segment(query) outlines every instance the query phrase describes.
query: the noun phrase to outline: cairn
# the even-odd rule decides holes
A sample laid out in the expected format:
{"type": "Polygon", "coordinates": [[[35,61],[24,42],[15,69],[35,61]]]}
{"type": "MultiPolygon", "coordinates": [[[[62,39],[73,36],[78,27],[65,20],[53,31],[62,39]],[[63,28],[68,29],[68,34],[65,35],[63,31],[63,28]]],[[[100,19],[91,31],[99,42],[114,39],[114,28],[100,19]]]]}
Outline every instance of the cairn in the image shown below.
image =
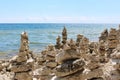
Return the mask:
{"type": "Polygon", "coordinates": [[[55,74],[58,78],[61,78],[65,76],[68,76],[77,72],[77,71],[81,71],[81,73],[84,69],[84,65],[85,65],[84,59],[83,61],[80,57],[79,51],[78,53],[76,45],[72,39],[71,38],[69,45],[68,43],[68,48],[64,49],[56,55],[56,61],[59,65],[56,67],[55,74]]]}
{"type": "Polygon", "coordinates": [[[65,27],[64,28],[62,34],[62,41],[63,45],[66,44],[67,38],[67,31],[65,27]]]}
{"type": "Polygon", "coordinates": [[[89,48],[89,52],[90,54],[94,54],[94,53],[98,54],[97,47],[98,49],[98,43],[94,42],[90,42],[88,48],[89,48]]]}
{"type": "Polygon", "coordinates": [[[108,30],[106,28],[101,34],[101,36],[99,38],[99,42],[104,41],[102,42],[106,42],[108,38],[108,30]]]}
{"type": "Polygon", "coordinates": [[[56,39],[56,43],[55,47],[56,49],[60,49],[61,47],[61,39],[59,35],[56,39]]]}
{"type": "Polygon", "coordinates": [[[112,27],[108,35],[108,46],[107,44],[108,48],[108,52],[107,55],[110,56],[110,55],[117,46],[117,45],[119,42],[117,36],[117,30],[113,28],[112,27]]]}
{"type": "Polygon", "coordinates": [[[113,59],[111,59],[114,65],[113,66],[113,70],[111,72],[111,76],[112,80],[119,80],[120,78],[120,45],[119,43],[117,47],[111,55],[111,58],[113,59]]]}
{"type": "Polygon", "coordinates": [[[80,43],[83,37],[84,36],[79,34],[77,35],[76,46],[79,47],[80,45],[80,43]]]}
{"type": "Polygon", "coordinates": [[[14,80],[32,80],[32,76],[29,74],[32,72],[34,65],[34,61],[32,51],[29,50],[28,41],[29,43],[28,38],[28,36],[26,32],[23,32],[21,35],[21,46],[19,50],[19,54],[13,58],[11,60],[11,64],[12,62],[10,69],[11,71],[15,73],[14,80]]]}
{"type": "MultiPolygon", "coordinates": [[[[65,46],[64,44],[63,50],[60,51],[56,56],[56,61],[59,65],[56,67],[55,72],[56,77],[57,76],[56,80],[59,78],[61,79],[59,80],[63,80],[65,76],[68,76],[78,72],[78,71],[82,73],[83,69],[84,71],[84,66],[85,64],[84,59],[83,61],[80,57],[80,55],[77,49],[76,43],[71,39],[68,43],[67,42],[65,46]]],[[[76,78],[71,77],[68,77],[64,80],[69,80],[71,78],[74,80],[76,78]]]]}
{"type": "Polygon", "coordinates": [[[102,68],[101,69],[102,66],[99,60],[100,60],[99,57],[93,54],[89,54],[88,59],[90,60],[88,61],[87,62],[87,63],[85,67],[86,71],[85,70],[84,74],[80,74],[83,76],[81,76],[81,80],[86,80],[84,79],[89,80],[94,80],[94,79],[98,80],[96,79],[100,80],[104,80],[104,76],[102,68]]]}
{"type": "Polygon", "coordinates": [[[37,60],[39,64],[40,65],[42,66],[37,69],[35,70],[37,71],[33,71],[38,73],[34,75],[37,75],[38,76],[37,79],[40,80],[38,79],[43,80],[50,80],[54,74],[54,70],[57,65],[57,62],[55,61],[55,57],[57,53],[55,49],[54,45],[48,45],[47,49],[41,52],[40,56],[37,60]]]}
{"type": "Polygon", "coordinates": [[[100,60],[101,63],[105,63],[109,61],[109,58],[107,58],[107,50],[106,43],[102,41],[100,43],[99,41],[98,52],[98,53],[100,60]]]}
{"type": "Polygon", "coordinates": [[[85,37],[83,37],[80,43],[80,53],[83,54],[87,54],[89,51],[89,39],[85,37]]]}

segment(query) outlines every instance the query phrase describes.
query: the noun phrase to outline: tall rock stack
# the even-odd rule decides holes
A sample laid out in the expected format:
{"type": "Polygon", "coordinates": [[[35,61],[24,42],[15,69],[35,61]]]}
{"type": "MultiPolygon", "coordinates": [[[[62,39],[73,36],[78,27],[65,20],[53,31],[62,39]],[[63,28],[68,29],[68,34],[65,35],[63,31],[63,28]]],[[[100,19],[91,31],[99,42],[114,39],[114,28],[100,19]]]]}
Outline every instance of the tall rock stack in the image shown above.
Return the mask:
{"type": "Polygon", "coordinates": [[[61,47],[61,39],[59,35],[56,39],[56,43],[55,47],[56,49],[60,49],[61,47]]]}
{"type": "Polygon", "coordinates": [[[106,52],[106,47],[104,42],[102,40],[100,43],[99,41],[98,51],[100,56],[105,56],[106,52]]]}
{"type": "Polygon", "coordinates": [[[80,43],[80,52],[81,54],[85,54],[89,52],[89,39],[85,37],[83,37],[80,43]]]}
{"type": "Polygon", "coordinates": [[[55,51],[55,47],[52,45],[48,45],[47,49],[43,52],[42,51],[41,56],[40,63],[41,61],[41,66],[42,67],[38,68],[37,72],[38,70],[38,77],[39,75],[38,80],[40,79],[41,80],[50,80],[51,78],[54,74],[53,75],[55,67],[57,66],[57,62],[55,62],[55,55],[58,53],[55,51]]]}
{"type": "Polygon", "coordinates": [[[28,34],[25,32],[24,31],[21,35],[21,42],[19,52],[29,51],[29,50],[28,41],[29,43],[28,38],[28,34]]]}
{"type": "MultiPolygon", "coordinates": [[[[98,53],[101,58],[102,63],[103,62],[106,62],[106,57],[105,57],[107,54],[107,49],[108,47],[107,46],[108,42],[110,39],[109,38],[110,36],[107,29],[105,29],[101,34],[101,36],[99,37],[99,41],[98,45],[99,43],[98,48],[98,53]]],[[[110,53],[111,48],[110,50],[108,49],[109,54],[108,52],[109,55],[110,53]]]]}
{"type": "Polygon", "coordinates": [[[79,51],[78,53],[76,45],[72,39],[71,39],[68,45],[68,46],[65,47],[69,47],[64,49],[56,55],[56,62],[60,65],[57,66],[55,71],[56,79],[54,80],[64,80],[62,79],[67,80],[77,80],[75,79],[79,80],[81,80],[77,77],[72,76],[72,74],[76,74],[77,72],[82,73],[83,72],[85,63],[84,60],[83,61],[80,57],[79,51]]]}
{"type": "Polygon", "coordinates": [[[66,44],[67,38],[67,29],[64,27],[62,34],[62,41],[63,45],[66,44]]]}
{"type": "Polygon", "coordinates": [[[107,44],[108,48],[108,55],[109,57],[112,52],[114,48],[115,49],[116,48],[118,43],[119,43],[119,41],[117,37],[117,30],[113,28],[111,28],[111,29],[108,36],[108,46],[107,44]]]}
{"type": "Polygon", "coordinates": [[[113,64],[113,70],[111,72],[111,76],[112,80],[120,80],[120,43],[114,51],[115,52],[111,54],[111,56],[113,64]]]}
{"type": "Polygon", "coordinates": [[[70,39],[69,44],[68,42],[68,47],[69,45],[70,49],[75,50],[77,50],[77,47],[73,39],[70,39]]]}
{"type": "Polygon", "coordinates": [[[90,54],[94,54],[94,53],[98,54],[97,47],[98,49],[98,43],[94,42],[90,42],[89,45],[89,52],[90,54]]]}
{"type": "Polygon", "coordinates": [[[79,47],[80,45],[80,43],[83,37],[84,36],[79,34],[77,35],[76,46],[79,47]]]}
{"type": "Polygon", "coordinates": [[[98,47],[98,55],[100,59],[100,62],[105,63],[109,61],[109,58],[107,58],[107,50],[106,43],[104,41],[100,41],[98,47]]]}
{"type": "Polygon", "coordinates": [[[14,72],[15,73],[14,80],[32,80],[32,76],[29,74],[31,73],[34,66],[32,65],[34,65],[34,61],[32,51],[29,50],[28,41],[28,36],[26,32],[23,32],[21,35],[21,46],[19,52],[19,54],[12,59],[11,60],[11,64],[12,62],[11,67],[12,68],[10,68],[12,72],[14,72]]]}
{"type": "Polygon", "coordinates": [[[108,30],[106,28],[101,34],[101,36],[99,38],[99,42],[104,41],[102,42],[106,42],[108,38],[108,30]]]}

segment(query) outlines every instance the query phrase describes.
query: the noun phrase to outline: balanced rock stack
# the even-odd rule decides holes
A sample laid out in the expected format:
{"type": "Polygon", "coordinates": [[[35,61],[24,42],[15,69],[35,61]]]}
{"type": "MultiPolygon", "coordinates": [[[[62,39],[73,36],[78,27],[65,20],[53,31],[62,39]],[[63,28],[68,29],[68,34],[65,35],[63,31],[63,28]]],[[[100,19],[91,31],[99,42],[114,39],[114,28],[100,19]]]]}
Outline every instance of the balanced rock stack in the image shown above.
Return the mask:
{"type": "Polygon", "coordinates": [[[23,32],[21,35],[21,46],[19,52],[19,54],[11,59],[10,61],[11,63],[10,70],[15,73],[14,80],[32,80],[32,76],[29,74],[31,73],[34,66],[34,61],[32,51],[29,50],[28,41],[28,36],[26,32],[23,32]]]}
{"type": "Polygon", "coordinates": [[[56,39],[56,43],[55,47],[56,49],[60,49],[61,47],[61,39],[59,35],[56,39]]]}
{"type": "Polygon", "coordinates": [[[55,55],[58,53],[56,53],[54,45],[48,45],[47,49],[41,52],[43,53],[40,54],[41,56],[39,60],[41,66],[42,67],[38,68],[38,79],[43,80],[50,80],[51,78],[54,74],[53,75],[55,67],[57,66],[57,62],[55,62],[55,55]]]}
{"type": "Polygon", "coordinates": [[[82,73],[83,69],[84,71],[84,67],[85,63],[84,60],[80,58],[80,54],[78,50],[77,49],[76,43],[71,39],[69,42],[64,45],[62,50],[56,55],[56,61],[59,65],[56,67],[55,72],[56,77],[55,80],[60,80],[58,79],[63,80],[63,79],[66,80],[74,80],[78,77],[75,78],[74,76],[70,76],[75,73],[80,72],[82,73]]]}
{"type": "Polygon", "coordinates": [[[80,43],[80,53],[83,54],[87,54],[89,51],[89,39],[85,37],[83,37],[80,43]]]}
{"type": "Polygon", "coordinates": [[[119,41],[117,37],[117,30],[113,28],[112,27],[108,35],[108,54],[109,56],[112,52],[112,50],[116,48],[118,43],[119,43],[119,41]]]}
{"type": "Polygon", "coordinates": [[[62,41],[63,45],[66,44],[67,40],[67,31],[65,27],[64,28],[62,34],[62,41]]]}
{"type": "MultiPolygon", "coordinates": [[[[112,43],[108,43],[110,35],[114,32],[109,31],[111,32],[110,33],[108,37],[108,32],[106,29],[102,34],[102,39],[101,37],[99,43],[95,42],[89,42],[89,39],[81,35],[78,35],[77,37],[76,44],[72,38],[70,41],[65,41],[67,42],[63,45],[63,49],[59,51],[57,55],[56,56],[56,61],[58,64],[58,65],[55,70],[55,76],[51,79],[54,80],[109,80],[110,78],[110,76],[108,76],[107,71],[108,71],[110,74],[111,70],[107,70],[107,67],[109,68],[108,66],[109,60],[106,55],[107,55],[107,50],[108,46],[107,43],[110,44],[112,43]],[[105,66],[106,68],[104,68],[105,66]]],[[[117,46],[114,46],[114,50],[116,47],[117,46]]],[[[110,47],[109,49],[111,49],[110,47]]]]}
{"type": "Polygon", "coordinates": [[[120,78],[120,43],[111,55],[113,64],[113,71],[112,69],[111,74],[112,80],[119,80],[120,78]]]}
{"type": "Polygon", "coordinates": [[[94,54],[94,53],[98,54],[97,47],[98,47],[98,43],[96,42],[90,42],[89,45],[89,52],[90,54],[94,54]]]}
{"type": "Polygon", "coordinates": [[[105,42],[101,41],[100,43],[99,41],[98,49],[98,53],[100,60],[101,63],[107,63],[109,60],[109,58],[107,58],[107,47],[105,42]]]}
{"type": "Polygon", "coordinates": [[[100,57],[93,54],[89,54],[88,59],[89,57],[89,61],[87,61],[87,63],[85,67],[86,71],[83,72],[85,73],[80,75],[82,75],[80,80],[104,80],[104,76],[103,71],[101,67],[102,66],[100,62],[100,57]]]}
{"type": "Polygon", "coordinates": [[[101,34],[101,36],[99,38],[99,42],[104,41],[102,42],[106,42],[108,38],[108,30],[106,28],[101,34]]]}
{"type": "Polygon", "coordinates": [[[80,45],[80,43],[83,37],[84,36],[79,34],[77,35],[76,46],[79,47],[80,45]]]}

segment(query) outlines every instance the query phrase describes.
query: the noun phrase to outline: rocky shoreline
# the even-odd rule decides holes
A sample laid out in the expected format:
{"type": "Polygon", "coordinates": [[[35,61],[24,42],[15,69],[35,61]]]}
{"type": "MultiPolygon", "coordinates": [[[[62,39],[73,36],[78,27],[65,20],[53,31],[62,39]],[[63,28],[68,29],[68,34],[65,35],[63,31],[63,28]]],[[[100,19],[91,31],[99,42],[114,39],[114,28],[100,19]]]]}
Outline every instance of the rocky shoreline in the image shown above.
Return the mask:
{"type": "Polygon", "coordinates": [[[64,27],[62,34],[62,40],[60,36],[59,35],[56,39],[56,45],[48,45],[48,47],[40,53],[41,54],[36,55],[30,50],[29,49],[29,41],[28,34],[25,32],[24,31],[21,35],[21,43],[20,47],[19,52],[17,55],[10,59],[0,60],[0,80],[120,80],[120,25],[118,30],[113,28],[111,28],[109,32],[107,29],[102,32],[98,42],[90,42],[89,39],[84,36],[85,35],[78,34],[75,42],[73,39],[68,40],[67,37],[67,29],[64,27]]]}

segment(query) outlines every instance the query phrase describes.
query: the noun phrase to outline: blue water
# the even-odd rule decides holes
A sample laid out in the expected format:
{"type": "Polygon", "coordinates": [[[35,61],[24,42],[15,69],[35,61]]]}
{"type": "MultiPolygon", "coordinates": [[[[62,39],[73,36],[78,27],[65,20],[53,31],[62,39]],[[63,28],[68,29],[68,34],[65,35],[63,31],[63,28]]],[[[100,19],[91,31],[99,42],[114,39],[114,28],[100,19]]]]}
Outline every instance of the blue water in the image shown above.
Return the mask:
{"type": "Polygon", "coordinates": [[[73,23],[69,24],[56,24],[58,23],[54,24],[49,24],[45,23],[47,24],[0,24],[0,53],[2,57],[5,56],[12,56],[18,53],[19,48],[20,44],[20,36],[21,32],[25,31],[28,32],[30,43],[30,48],[34,53],[38,53],[43,49],[49,44],[55,44],[56,40],[56,38],[59,34],[61,37],[62,30],[64,26],[66,26],[68,34],[68,38],[70,38],[68,39],[73,38],[75,41],[77,34],[82,34],[84,35],[92,41],[98,41],[98,37],[99,37],[101,32],[105,29],[116,28],[118,29],[118,24],[71,24],[73,23]]]}

